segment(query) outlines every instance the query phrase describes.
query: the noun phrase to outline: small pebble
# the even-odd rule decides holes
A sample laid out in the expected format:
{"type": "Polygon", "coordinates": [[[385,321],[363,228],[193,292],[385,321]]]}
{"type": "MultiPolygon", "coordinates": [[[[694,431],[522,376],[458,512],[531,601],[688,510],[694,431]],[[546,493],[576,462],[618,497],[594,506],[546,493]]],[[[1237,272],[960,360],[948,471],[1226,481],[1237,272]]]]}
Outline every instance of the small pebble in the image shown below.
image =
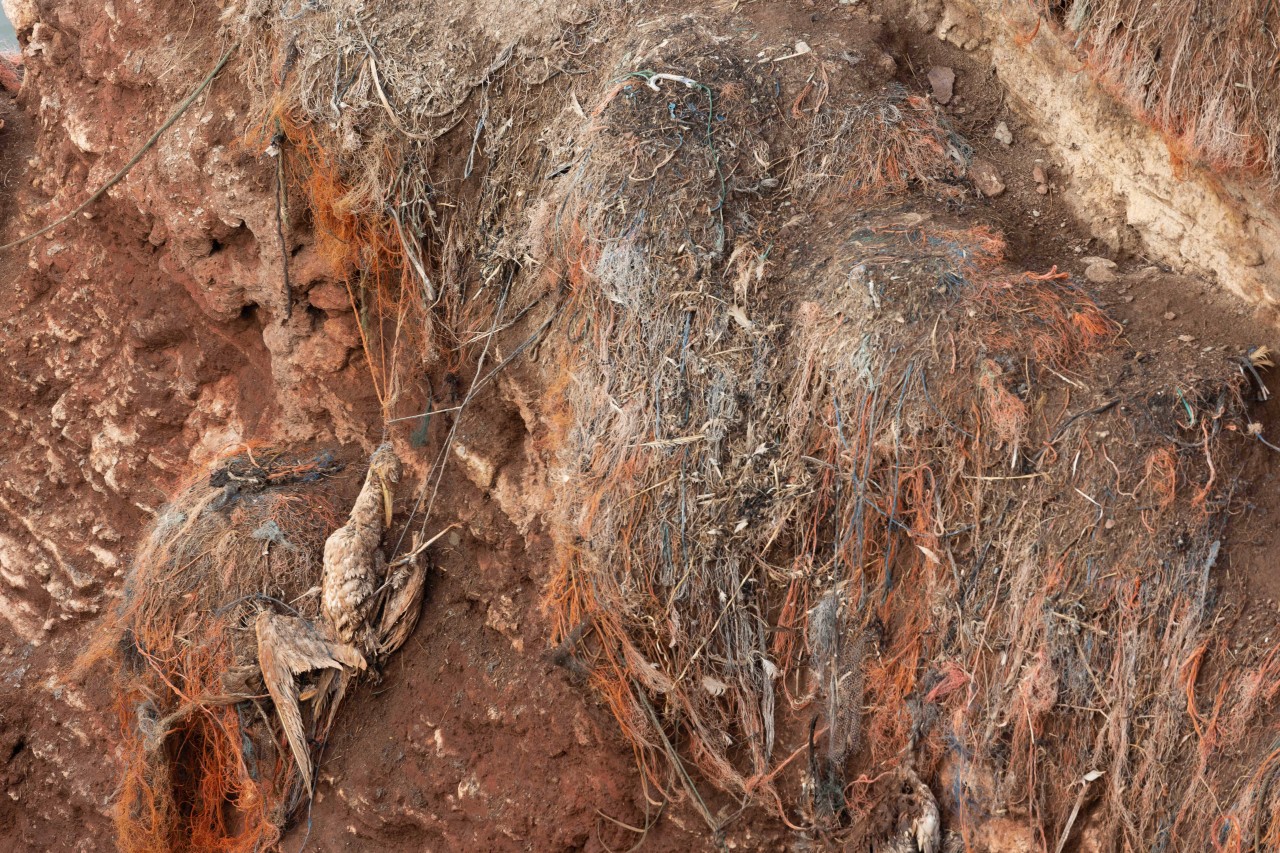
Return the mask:
{"type": "Polygon", "coordinates": [[[1168,311],[1163,316],[1165,320],[1170,321],[1175,320],[1177,316],[1176,312],[1168,311]]]}
{"type": "Polygon", "coordinates": [[[1006,188],[998,171],[991,163],[981,159],[975,159],[969,171],[969,176],[974,185],[983,196],[994,197],[1004,192],[1006,188]]]}
{"type": "Polygon", "coordinates": [[[930,69],[927,76],[935,99],[939,104],[946,105],[952,100],[956,76],[954,70],[945,66],[936,66],[930,69]]]}
{"type": "Polygon", "coordinates": [[[1006,146],[1010,146],[1013,141],[1013,136],[1009,128],[1005,122],[1001,121],[996,126],[993,132],[993,136],[997,141],[1006,146]]]}
{"type": "Polygon", "coordinates": [[[1085,270],[1085,276],[1089,281],[1100,284],[1113,282],[1117,280],[1117,276],[1113,271],[1115,264],[1104,259],[1093,259],[1092,262],[1088,263],[1085,270]]]}

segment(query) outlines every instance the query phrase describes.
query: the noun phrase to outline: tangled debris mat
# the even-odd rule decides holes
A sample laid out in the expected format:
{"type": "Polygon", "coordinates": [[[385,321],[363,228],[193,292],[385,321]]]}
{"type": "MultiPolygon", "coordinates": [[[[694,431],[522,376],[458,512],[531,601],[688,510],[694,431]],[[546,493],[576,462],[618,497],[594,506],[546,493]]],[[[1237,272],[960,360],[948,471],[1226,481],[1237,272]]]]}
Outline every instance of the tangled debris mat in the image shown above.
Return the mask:
{"type": "MultiPolygon", "coordinates": [[[[415,322],[423,357],[476,374],[459,408],[514,358],[535,354],[556,505],[546,518],[557,549],[546,597],[556,642],[613,711],[655,796],[693,802],[713,835],[744,808],[762,805],[798,831],[849,842],[928,850],[948,838],[979,847],[993,817],[1013,815],[1037,848],[1061,850],[1087,830],[1123,849],[1245,850],[1280,845],[1280,751],[1269,741],[1280,662],[1263,650],[1226,656],[1214,579],[1229,522],[1242,506],[1241,450],[1261,435],[1247,408],[1271,359],[1262,347],[1211,359],[1184,348],[1138,354],[1089,291],[1055,268],[1023,271],[1006,260],[1003,240],[967,206],[971,151],[928,100],[894,80],[871,37],[836,54],[769,55],[740,21],[708,13],[653,18],[631,33],[622,11],[569,26],[540,48],[565,64],[540,78],[526,44],[498,45],[447,82],[416,80],[396,14],[361,24],[337,6],[289,21],[256,21],[277,61],[259,61],[264,115],[279,123],[300,186],[323,172],[323,192],[306,194],[316,222],[345,216],[341,255],[372,351],[415,322]],[[437,186],[458,184],[448,208],[437,186]]],[[[380,387],[394,389],[396,368],[378,360],[380,387]]]]}

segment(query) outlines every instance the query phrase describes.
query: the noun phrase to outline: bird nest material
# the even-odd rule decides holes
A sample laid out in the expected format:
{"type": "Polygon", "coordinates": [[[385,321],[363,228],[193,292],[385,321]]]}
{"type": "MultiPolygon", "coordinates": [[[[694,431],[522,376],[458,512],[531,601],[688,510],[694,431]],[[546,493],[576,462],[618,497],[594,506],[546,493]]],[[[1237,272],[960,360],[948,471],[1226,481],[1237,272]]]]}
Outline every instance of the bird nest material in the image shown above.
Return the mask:
{"type": "Polygon", "coordinates": [[[372,569],[364,595],[335,596],[356,603],[353,613],[378,626],[373,585],[391,588],[387,610],[404,617],[421,596],[421,572],[411,584],[382,574],[377,548],[384,528],[380,516],[390,511],[389,492],[377,481],[378,455],[349,522],[341,524],[341,465],[327,452],[303,457],[261,447],[222,460],[165,505],[146,536],[128,574],[121,601],[81,666],[107,660],[113,673],[125,766],[115,812],[119,846],[126,851],[254,851],[269,848],[312,787],[312,743],[324,743],[350,674],[394,650],[411,629],[416,611],[371,643],[360,643],[353,632],[332,628],[331,575],[342,550],[355,554],[343,531],[366,529],[377,534],[363,555],[372,569]],[[362,502],[377,522],[354,527],[362,502]],[[317,700],[311,713],[299,707],[299,698],[317,700]]]}
{"type": "MultiPolygon", "coordinates": [[[[445,117],[426,114],[404,52],[391,96],[372,74],[381,41],[333,57],[307,46],[315,26],[288,40],[276,23],[278,69],[296,48],[311,80],[338,80],[299,96],[267,74],[260,84],[296,107],[349,186],[367,171],[313,98],[363,85],[361,140],[396,139],[384,172],[355,194],[378,213],[421,215],[397,261],[437,297],[424,318],[452,346],[454,366],[480,359],[465,404],[504,364],[535,350],[547,392],[543,445],[557,452],[550,525],[559,558],[546,589],[556,642],[577,657],[633,744],[647,782],[698,807],[713,833],[724,824],[712,795],[764,805],[803,832],[933,853],[944,828],[973,844],[992,814],[1014,813],[1033,831],[1035,845],[1062,850],[1088,825],[1123,849],[1246,849],[1280,843],[1280,751],[1242,757],[1224,747],[1273,709],[1280,663],[1274,655],[1226,656],[1214,580],[1230,515],[1239,507],[1238,448],[1255,434],[1244,398],[1265,354],[1212,362],[1185,349],[1135,354],[1106,310],[1065,273],[1011,268],[1002,239],[963,206],[968,149],[929,102],[874,71],[871,43],[838,56],[772,62],[748,30],[709,14],[647,20],[643,36],[603,29],[595,78],[583,62],[560,88],[519,82],[521,49],[501,47],[445,117]],[[440,217],[425,163],[479,187],[440,217]],[[475,112],[464,144],[450,137],[467,102],[475,112]],[[451,139],[452,165],[433,160],[435,139],[451,139]],[[483,360],[497,339],[510,344],[494,370],[483,360]]],[[[321,26],[354,33],[358,21],[329,9],[321,26]]]]}
{"type": "Polygon", "coordinates": [[[1216,749],[1228,729],[1239,733],[1270,698],[1258,690],[1280,673],[1272,657],[1236,668],[1216,656],[1212,575],[1238,482],[1226,473],[1247,429],[1243,370],[1174,352],[1148,355],[1136,371],[1118,325],[1063,272],[1023,273],[1004,265],[1002,239],[933,202],[956,194],[965,151],[929,106],[892,87],[797,114],[810,144],[792,164],[821,167],[827,177],[792,175],[791,215],[779,217],[763,124],[746,104],[769,100],[760,89],[714,97],[744,81],[719,43],[688,81],[651,71],[617,74],[580,130],[584,149],[555,205],[552,243],[568,284],[566,421],[558,434],[564,483],[557,535],[563,560],[548,593],[560,640],[577,643],[654,786],[690,797],[714,832],[721,828],[698,777],[745,804],[767,802],[794,826],[851,840],[895,836],[910,850],[937,849],[938,810],[914,782],[935,780],[951,830],[971,842],[993,810],[1017,808],[1047,847],[1064,844],[1088,804],[1091,820],[1136,849],[1172,838],[1198,850],[1234,831],[1242,839],[1274,838],[1280,823],[1254,820],[1271,788],[1239,784],[1238,768],[1216,749]],[[908,817],[887,807],[903,790],[919,803],[908,817]],[[1210,688],[1195,676],[1210,655],[1221,668],[1210,688]],[[1216,825],[1199,817],[1216,797],[1226,816],[1216,825]]]}

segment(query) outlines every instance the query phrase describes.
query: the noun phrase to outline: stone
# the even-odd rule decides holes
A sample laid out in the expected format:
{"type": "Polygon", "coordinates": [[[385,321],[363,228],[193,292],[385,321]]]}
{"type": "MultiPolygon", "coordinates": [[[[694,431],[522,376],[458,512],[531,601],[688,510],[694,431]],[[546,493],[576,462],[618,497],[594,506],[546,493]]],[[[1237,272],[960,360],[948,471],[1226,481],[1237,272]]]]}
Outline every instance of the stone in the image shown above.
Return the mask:
{"type": "Polygon", "coordinates": [[[1006,187],[998,170],[990,162],[976,157],[969,171],[969,178],[980,194],[989,198],[998,196],[1005,191],[1006,187]]]}
{"type": "Polygon", "coordinates": [[[953,96],[956,77],[954,70],[946,66],[933,66],[928,73],[928,78],[932,91],[934,100],[943,105],[949,104],[953,96]]]}
{"type": "Polygon", "coordinates": [[[1013,135],[1007,124],[1003,120],[996,125],[993,134],[993,138],[1004,146],[1010,146],[1013,141],[1013,135]]]}
{"type": "Polygon", "coordinates": [[[295,356],[296,365],[307,375],[325,375],[338,372],[347,364],[349,353],[359,345],[358,330],[352,316],[330,318],[325,321],[317,333],[305,338],[298,347],[295,356]]]}
{"type": "Polygon", "coordinates": [[[39,12],[36,0],[4,0],[0,3],[0,7],[11,23],[15,31],[22,31],[32,27],[39,21],[39,12]]]}
{"type": "Polygon", "coordinates": [[[509,637],[514,637],[518,635],[519,628],[518,615],[515,603],[512,598],[506,595],[500,595],[496,601],[491,601],[487,610],[485,626],[509,637]]]}
{"type": "Polygon", "coordinates": [[[943,17],[934,30],[934,34],[939,40],[947,42],[968,51],[974,50],[981,45],[983,34],[983,20],[974,10],[962,8],[960,4],[947,2],[942,5],[943,17]]]}
{"type": "Polygon", "coordinates": [[[313,287],[307,294],[307,299],[312,306],[323,311],[334,313],[343,313],[351,311],[351,301],[346,287],[340,283],[332,282],[323,282],[313,287]]]}
{"type": "Polygon", "coordinates": [[[1087,265],[1085,271],[1085,277],[1090,281],[1096,283],[1110,283],[1116,281],[1117,277],[1114,271],[1115,266],[1114,262],[1097,260],[1087,265]]]}
{"type": "Polygon", "coordinates": [[[454,453],[463,464],[462,469],[467,478],[480,489],[487,492],[493,485],[496,474],[496,466],[492,461],[474,452],[467,446],[460,442],[455,442],[453,446],[454,453]]]}

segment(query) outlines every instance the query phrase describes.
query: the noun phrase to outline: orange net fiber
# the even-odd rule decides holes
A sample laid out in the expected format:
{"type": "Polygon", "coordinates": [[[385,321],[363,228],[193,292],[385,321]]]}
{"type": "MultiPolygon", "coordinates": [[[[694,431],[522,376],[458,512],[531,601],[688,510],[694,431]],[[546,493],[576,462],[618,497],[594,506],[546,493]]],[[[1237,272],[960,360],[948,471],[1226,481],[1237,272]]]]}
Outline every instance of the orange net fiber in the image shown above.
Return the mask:
{"type": "Polygon", "coordinates": [[[302,596],[320,579],[319,553],[325,537],[338,522],[333,482],[341,466],[328,456],[296,457],[258,446],[217,461],[207,473],[178,491],[157,517],[130,569],[120,603],[107,620],[94,647],[80,660],[81,669],[104,662],[113,676],[124,766],[115,812],[118,845],[129,853],[169,851],[257,851],[271,847],[301,796],[294,766],[262,703],[267,697],[257,670],[251,620],[259,601],[291,602],[290,610],[315,618],[314,597],[302,596]]]}

